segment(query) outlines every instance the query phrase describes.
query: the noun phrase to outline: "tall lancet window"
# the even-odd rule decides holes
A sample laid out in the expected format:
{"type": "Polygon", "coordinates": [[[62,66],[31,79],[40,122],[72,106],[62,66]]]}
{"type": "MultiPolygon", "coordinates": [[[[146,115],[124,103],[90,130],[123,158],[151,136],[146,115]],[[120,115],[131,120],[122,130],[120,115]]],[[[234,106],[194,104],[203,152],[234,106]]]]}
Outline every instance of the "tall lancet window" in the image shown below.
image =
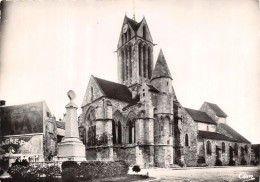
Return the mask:
{"type": "Polygon", "coordinates": [[[139,43],[138,48],[138,54],[139,60],[138,58],[139,62],[139,76],[142,76],[142,48],[141,43],[139,43]]]}
{"type": "Polygon", "coordinates": [[[151,56],[151,49],[152,48],[148,47],[148,77],[150,80],[151,76],[152,67],[151,56]]]}
{"type": "Polygon", "coordinates": [[[143,39],[147,40],[146,39],[146,28],[147,27],[143,26],[143,39]]]}
{"type": "Polygon", "coordinates": [[[131,79],[132,75],[132,47],[130,44],[129,49],[129,76],[131,79]]]}
{"type": "Polygon", "coordinates": [[[121,72],[123,81],[125,81],[125,56],[124,51],[121,52],[122,56],[122,68],[121,72]]]}
{"type": "Polygon", "coordinates": [[[125,51],[125,62],[126,68],[125,72],[126,70],[125,76],[125,80],[129,79],[128,78],[128,74],[129,70],[128,71],[129,65],[128,60],[129,62],[128,58],[129,60],[128,55],[128,49],[126,46],[125,51]]]}
{"type": "Polygon", "coordinates": [[[143,77],[147,78],[146,77],[146,63],[147,59],[146,55],[147,51],[146,53],[147,49],[145,48],[147,48],[144,44],[143,49],[143,77]]]}

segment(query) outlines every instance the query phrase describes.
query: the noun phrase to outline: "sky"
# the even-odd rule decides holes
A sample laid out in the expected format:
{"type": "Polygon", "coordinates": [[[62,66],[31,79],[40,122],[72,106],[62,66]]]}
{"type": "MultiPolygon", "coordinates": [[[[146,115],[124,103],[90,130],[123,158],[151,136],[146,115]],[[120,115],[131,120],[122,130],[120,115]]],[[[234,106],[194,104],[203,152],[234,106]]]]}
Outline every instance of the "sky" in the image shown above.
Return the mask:
{"type": "Polygon", "coordinates": [[[172,75],[175,92],[180,103],[186,108],[199,109],[204,101],[217,103],[228,116],[228,124],[253,143],[260,143],[260,17],[259,2],[255,0],[167,0],[163,1],[157,0],[110,0],[60,1],[14,1],[6,3],[6,20],[1,24],[2,34],[0,57],[0,100],[6,100],[6,105],[17,105],[45,100],[52,113],[58,118],[62,118],[66,111],[65,106],[69,101],[66,93],[70,90],[74,90],[77,96],[75,101],[79,108],[78,116],[81,112],[81,105],[91,75],[108,80],[117,82],[117,58],[116,49],[125,14],[132,19],[134,13],[137,22],[141,21],[145,17],[154,42],[154,63],[157,59],[159,50],[162,49],[172,75]]]}

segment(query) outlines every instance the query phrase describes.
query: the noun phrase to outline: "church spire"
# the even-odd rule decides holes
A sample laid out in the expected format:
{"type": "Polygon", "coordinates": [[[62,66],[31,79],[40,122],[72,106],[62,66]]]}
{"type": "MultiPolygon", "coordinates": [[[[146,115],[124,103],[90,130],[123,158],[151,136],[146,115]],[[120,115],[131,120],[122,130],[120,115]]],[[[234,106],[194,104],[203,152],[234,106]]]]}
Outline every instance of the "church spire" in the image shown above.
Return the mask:
{"type": "Polygon", "coordinates": [[[172,79],[172,77],[169,69],[164,56],[162,50],[160,50],[160,52],[154,69],[152,73],[152,77],[151,80],[152,80],[156,78],[162,78],[160,77],[168,78],[172,79]]]}

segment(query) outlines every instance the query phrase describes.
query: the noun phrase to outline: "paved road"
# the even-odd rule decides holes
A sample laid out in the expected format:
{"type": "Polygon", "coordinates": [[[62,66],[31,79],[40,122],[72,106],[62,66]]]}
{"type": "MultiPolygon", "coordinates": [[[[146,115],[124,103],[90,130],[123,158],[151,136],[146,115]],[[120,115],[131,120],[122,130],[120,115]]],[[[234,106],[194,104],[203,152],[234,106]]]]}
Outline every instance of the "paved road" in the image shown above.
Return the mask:
{"type": "Polygon", "coordinates": [[[253,182],[253,181],[260,182],[259,178],[260,172],[260,166],[256,166],[258,167],[232,167],[210,168],[199,168],[177,169],[179,170],[173,169],[163,169],[159,168],[155,169],[142,169],[142,173],[144,174],[148,172],[150,177],[163,178],[168,182],[174,181],[181,182],[202,182],[206,181],[213,182],[246,182],[246,181],[253,182]]]}

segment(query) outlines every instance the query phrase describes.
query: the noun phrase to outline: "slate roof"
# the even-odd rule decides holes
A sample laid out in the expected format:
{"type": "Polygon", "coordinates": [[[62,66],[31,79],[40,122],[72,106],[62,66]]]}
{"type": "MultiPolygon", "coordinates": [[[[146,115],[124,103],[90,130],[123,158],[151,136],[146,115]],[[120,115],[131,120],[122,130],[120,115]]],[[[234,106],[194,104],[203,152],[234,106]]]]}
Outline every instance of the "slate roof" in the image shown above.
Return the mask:
{"type": "Polygon", "coordinates": [[[228,141],[237,142],[237,140],[224,135],[219,133],[214,132],[204,131],[199,130],[198,135],[202,137],[203,138],[209,139],[218,140],[228,141]]]}
{"type": "Polygon", "coordinates": [[[232,128],[226,124],[222,123],[220,123],[219,126],[225,130],[226,130],[226,132],[230,134],[235,139],[238,141],[246,143],[250,143],[249,141],[237,132],[232,128]]]}
{"type": "Polygon", "coordinates": [[[57,121],[56,122],[57,128],[64,129],[65,129],[65,122],[57,121]]]}
{"type": "Polygon", "coordinates": [[[192,118],[194,121],[204,123],[212,124],[216,125],[216,122],[211,119],[205,112],[197,110],[186,108],[184,108],[192,118]]]}
{"type": "Polygon", "coordinates": [[[221,117],[225,117],[226,119],[227,115],[218,105],[213,103],[205,102],[206,104],[210,106],[211,109],[215,112],[217,116],[221,117]]]}
{"type": "Polygon", "coordinates": [[[93,76],[97,83],[98,84],[105,95],[107,97],[111,99],[113,99],[130,103],[131,102],[133,101],[132,96],[132,94],[129,89],[125,85],[113,82],[98,78],[93,76]]]}
{"type": "Polygon", "coordinates": [[[133,29],[135,31],[137,31],[140,26],[142,21],[140,22],[139,23],[134,20],[127,17],[127,19],[130,25],[133,29]]]}
{"type": "Polygon", "coordinates": [[[132,100],[128,105],[123,108],[123,110],[127,109],[128,108],[137,104],[138,104],[138,103],[140,100],[140,95],[138,95],[133,99],[132,100]]]}
{"type": "Polygon", "coordinates": [[[159,93],[158,89],[156,89],[153,85],[147,84],[148,88],[149,86],[149,91],[150,91],[154,92],[159,93]]]}
{"type": "Polygon", "coordinates": [[[167,77],[172,79],[172,77],[169,69],[164,56],[162,51],[161,49],[155,66],[155,67],[152,73],[152,77],[151,80],[156,79],[154,78],[167,77]]]}

